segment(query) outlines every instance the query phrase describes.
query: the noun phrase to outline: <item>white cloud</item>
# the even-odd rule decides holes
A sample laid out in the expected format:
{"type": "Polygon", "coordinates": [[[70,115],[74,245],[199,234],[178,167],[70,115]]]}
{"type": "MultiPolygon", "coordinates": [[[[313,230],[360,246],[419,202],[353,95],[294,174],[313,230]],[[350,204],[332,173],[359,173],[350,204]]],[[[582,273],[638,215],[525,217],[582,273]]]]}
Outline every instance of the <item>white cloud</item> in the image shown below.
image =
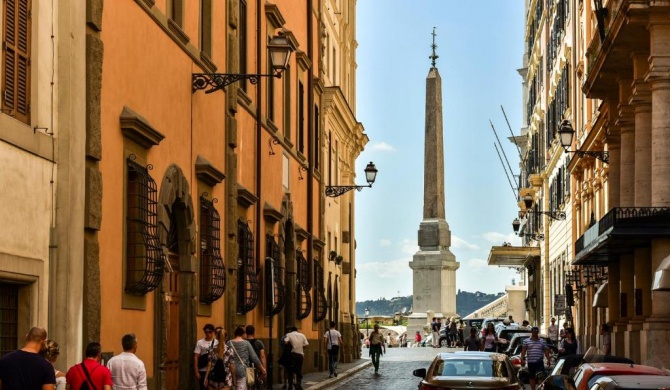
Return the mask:
{"type": "Polygon", "coordinates": [[[385,247],[387,247],[391,245],[391,240],[387,239],[381,239],[380,242],[380,246],[385,247]]]}
{"type": "Polygon", "coordinates": [[[389,152],[393,152],[397,149],[391,145],[385,142],[382,141],[371,143],[370,150],[375,151],[389,152]]]}
{"type": "Polygon", "coordinates": [[[414,240],[404,239],[402,242],[401,248],[401,252],[404,254],[409,255],[414,255],[415,253],[419,251],[419,247],[416,241],[414,240]]]}
{"type": "Polygon", "coordinates": [[[503,245],[504,242],[508,242],[514,245],[521,245],[521,238],[512,233],[506,235],[501,233],[495,232],[488,232],[483,234],[484,239],[493,244],[497,246],[503,245]]]}
{"type": "Polygon", "coordinates": [[[480,249],[477,245],[469,243],[459,237],[452,235],[452,246],[456,249],[458,249],[479,250],[480,249]]]}
{"type": "Polygon", "coordinates": [[[470,259],[464,262],[466,263],[467,269],[483,269],[487,267],[487,261],[480,259],[470,259]]]}

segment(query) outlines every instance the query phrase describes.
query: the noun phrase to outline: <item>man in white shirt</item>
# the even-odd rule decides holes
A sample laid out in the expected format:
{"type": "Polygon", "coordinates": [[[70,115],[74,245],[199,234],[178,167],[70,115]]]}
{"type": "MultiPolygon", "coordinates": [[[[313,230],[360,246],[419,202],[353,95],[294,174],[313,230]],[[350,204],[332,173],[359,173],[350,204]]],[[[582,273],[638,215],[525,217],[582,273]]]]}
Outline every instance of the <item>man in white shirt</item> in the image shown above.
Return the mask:
{"type": "Polygon", "coordinates": [[[302,369],[304,358],[304,347],[309,345],[309,344],[305,336],[301,333],[299,333],[296,327],[292,326],[289,333],[284,340],[286,342],[291,342],[292,350],[290,355],[291,359],[289,385],[288,389],[293,390],[293,384],[295,383],[296,390],[302,390],[301,382],[303,377],[302,373],[302,369]]]}
{"type": "Polygon", "coordinates": [[[329,378],[338,376],[337,370],[337,366],[339,358],[338,356],[340,347],[343,343],[342,342],[342,337],[339,331],[336,330],[336,324],[333,320],[330,323],[330,328],[324,335],[324,341],[327,353],[329,369],[329,378]]]}
{"type": "Polygon", "coordinates": [[[197,341],[194,351],[194,359],[195,375],[200,385],[200,390],[207,390],[207,388],[204,384],[205,375],[209,359],[209,354],[211,350],[218,346],[218,341],[214,336],[215,328],[213,324],[208,323],[202,328],[205,334],[204,338],[197,341]]]}
{"type": "Polygon", "coordinates": [[[122,339],[122,345],[124,352],[111,358],[107,363],[107,367],[111,372],[114,390],[120,389],[147,390],[147,379],[146,370],[144,364],[135,354],[137,350],[138,343],[135,334],[125,334],[122,339]]]}
{"type": "Polygon", "coordinates": [[[551,324],[548,328],[548,336],[551,341],[555,344],[553,345],[558,345],[558,338],[559,334],[558,327],[555,323],[556,322],[556,318],[552,317],[551,320],[551,324]]]}

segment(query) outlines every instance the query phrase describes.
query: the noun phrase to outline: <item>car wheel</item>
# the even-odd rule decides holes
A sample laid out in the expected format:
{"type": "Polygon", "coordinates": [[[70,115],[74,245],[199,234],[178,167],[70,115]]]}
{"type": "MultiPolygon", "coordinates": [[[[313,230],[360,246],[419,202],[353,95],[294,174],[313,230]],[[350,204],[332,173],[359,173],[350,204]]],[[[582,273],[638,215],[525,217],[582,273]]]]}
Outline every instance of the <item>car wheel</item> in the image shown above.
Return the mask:
{"type": "Polygon", "coordinates": [[[447,339],[445,338],[446,339],[441,339],[440,342],[441,347],[448,347],[449,345],[449,343],[447,339]]]}

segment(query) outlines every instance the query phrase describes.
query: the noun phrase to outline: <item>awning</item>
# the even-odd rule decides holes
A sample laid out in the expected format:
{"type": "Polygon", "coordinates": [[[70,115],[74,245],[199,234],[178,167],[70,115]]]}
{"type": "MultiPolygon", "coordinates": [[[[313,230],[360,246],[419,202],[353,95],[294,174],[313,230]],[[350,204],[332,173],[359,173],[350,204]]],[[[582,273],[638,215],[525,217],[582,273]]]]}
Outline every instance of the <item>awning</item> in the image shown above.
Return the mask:
{"type": "Polygon", "coordinates": [[[488,266],[494,266],[518,268],[523,268],[528,260],[529,258],[540,257],[540,247],[520,246],[513,246],[509,245],[507,246],[493,246],[489,254],[488,261],[488,266]]]}

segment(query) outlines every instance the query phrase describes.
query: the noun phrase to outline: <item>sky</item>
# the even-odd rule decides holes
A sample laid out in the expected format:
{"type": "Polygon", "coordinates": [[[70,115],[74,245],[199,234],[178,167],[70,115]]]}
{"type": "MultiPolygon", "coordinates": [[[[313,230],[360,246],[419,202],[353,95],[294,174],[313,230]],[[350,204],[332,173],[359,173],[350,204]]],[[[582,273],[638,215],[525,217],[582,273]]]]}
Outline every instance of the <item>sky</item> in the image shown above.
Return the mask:
{"type": "Polygon", "coordinates": [[[356,163],[357,184],[365,184],[364,167],[372,160],[379,171],[373,187],[356,193],[356,301],[412,295],[412,272],[408,264],[418,249],[417,236],[423,208],[423,172],[426,77],[431,66],[432,29],[436,27],[437,67],[442,79],[444,136],[446,219],[452,234],[452,251],[461,265],[456,274],[457,289],[490,293],[501,292],[519,276],[514,270],[487,266],[488,255],[492,246],[508,242],[520,246],[521,239],[513,234],[511,224],[517,213],[516,199],[494,146],[495,138],[489,119],[495,127],[509,162],[517,175],[519,158],[516,147],[506,139],[511,135],[501,109],[503,105],[514,133],[518,135],[522,122],[522,79],[516,70],[522,66],[524,39],[524,2],[519,0],[357,0],[357,71],[356,114],[370,141],[356,163]]]}

